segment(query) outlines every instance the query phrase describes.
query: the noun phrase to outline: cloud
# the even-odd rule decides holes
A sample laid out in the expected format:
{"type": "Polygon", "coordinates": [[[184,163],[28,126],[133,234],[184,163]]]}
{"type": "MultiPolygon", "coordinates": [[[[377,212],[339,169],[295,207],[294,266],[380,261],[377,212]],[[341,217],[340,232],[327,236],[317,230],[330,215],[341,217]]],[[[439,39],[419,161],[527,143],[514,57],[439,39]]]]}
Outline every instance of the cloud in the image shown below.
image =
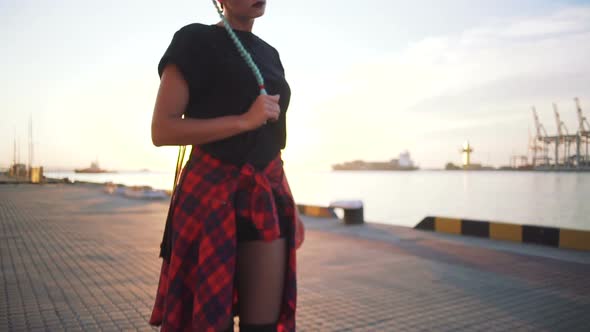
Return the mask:
{"type": "Polygon", "coordinates": [[[563,9],[548,16],[527,18],[508,23],[505,27],[497,30],[497,32],[490,35],[498,35],[504,39],[527,38],[540,38],[542,39],[553,38],[557,36],[566,36],[582,32],[587,32],[590,28],[590,7],[575,7],[563,9]]]}
{"type": "MultiPolygon", "coordinates": [[[[573,121],[572,98],[576,96],[590,104],[590,6],[578,6],[559,10],[549,15],[500,20],[453,35],[429,37],[412,44],[400,52],[381,56],[353,66],[342,73],[322,82],[332,90],[331,97],[316,101],[312,110],[306,115],[314,119],[309,129],[322,139],[313,143],[310,149],[325,149],[334,161],[359,158],[388,159],[406,147],[413,146],[421,152],[422,165],[441,166],[445,160],[439,145],[434,152],[425,147],[435,132],[439,141],[456,142],[460,146],[466,132],[474,139],[489,143],[488,150],[496,152],[491,161],[496,164],[504,163],[515,146],[526,146],[527,128],[531,126],[530,106],[535,104],[539,107],[550,109],[552,100],[562,103],[569,113],[564,118],[573,121]],[[494,138],[502,128],[509,128],[500,141],[494,146],[494,138]]],[[[546,121],[550,121],[551,114],[547,111],[546,121]]],[[[452,145],[448,153],[455,153],[452,145]]]]}

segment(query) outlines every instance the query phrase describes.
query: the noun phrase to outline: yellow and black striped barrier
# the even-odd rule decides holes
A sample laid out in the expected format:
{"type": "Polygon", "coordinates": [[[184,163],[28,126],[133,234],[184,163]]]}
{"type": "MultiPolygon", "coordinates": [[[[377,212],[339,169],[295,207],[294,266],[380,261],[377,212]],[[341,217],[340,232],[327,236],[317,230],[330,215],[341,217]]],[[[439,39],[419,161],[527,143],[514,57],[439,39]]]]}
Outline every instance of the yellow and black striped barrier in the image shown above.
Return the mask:
{"type": "Polygon", "coordinates": [[[495,222],[437,217],[425,217],[415,228],[421,230],[426,230],[450,234],[463,235],[502,240],[551,246],[555,247],[590,251],[590,231],[586,231],[542,226],[521,225],[495,222]]]}
{"type": "Polygon", "coordinates": [[[334,209],[330,207],[317,206],[309,205],[304,205],[298,204],[297,207],[299,213],[303,215],[312,217],[329,218],[338,218],[334,211],[334,209]]]}
{"type": "Polygon", "coordinates": [[[361,201],[339,201],[337,202],[333,202],[327,207],[323,206],[303,205],[297,205],[298,210],[301,215],[324,218],[334,218],[339,219],[338,215],[333,211],[336,209],[343,209],[343,216],[342,220],[345,225],[360,225],[364,223],[364,218],[363,205],[361,201]]]}

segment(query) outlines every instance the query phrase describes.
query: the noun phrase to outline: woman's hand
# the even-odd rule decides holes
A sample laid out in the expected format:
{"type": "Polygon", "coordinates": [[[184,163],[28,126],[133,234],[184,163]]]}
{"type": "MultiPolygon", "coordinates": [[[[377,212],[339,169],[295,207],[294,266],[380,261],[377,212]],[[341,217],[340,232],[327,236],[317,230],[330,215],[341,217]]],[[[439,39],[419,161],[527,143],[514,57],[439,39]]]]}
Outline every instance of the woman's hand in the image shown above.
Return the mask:
{"type": "Polygon", "coordinates": [[[252,105],[250,107],[248,111],[241,116],[244,126],[248,130],[252,130],[257,128],[269,121],[274,121],[278,120],[280,113],[280,107],[278,103],[281,95],[259,95],[252,105]]]}

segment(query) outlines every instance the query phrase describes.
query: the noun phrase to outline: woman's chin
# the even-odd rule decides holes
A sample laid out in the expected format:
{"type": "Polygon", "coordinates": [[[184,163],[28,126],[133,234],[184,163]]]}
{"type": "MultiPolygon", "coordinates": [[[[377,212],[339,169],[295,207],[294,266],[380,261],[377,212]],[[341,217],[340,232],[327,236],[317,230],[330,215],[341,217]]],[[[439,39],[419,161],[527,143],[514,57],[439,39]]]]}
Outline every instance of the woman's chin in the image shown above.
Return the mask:
{"type": "Polygon", "coordinates": [[[263,16],[265,12],[265,6],[261,6],[263,7],[252,7],[251,11],[251,15],[253,18],[257,18],[263,16]]]}

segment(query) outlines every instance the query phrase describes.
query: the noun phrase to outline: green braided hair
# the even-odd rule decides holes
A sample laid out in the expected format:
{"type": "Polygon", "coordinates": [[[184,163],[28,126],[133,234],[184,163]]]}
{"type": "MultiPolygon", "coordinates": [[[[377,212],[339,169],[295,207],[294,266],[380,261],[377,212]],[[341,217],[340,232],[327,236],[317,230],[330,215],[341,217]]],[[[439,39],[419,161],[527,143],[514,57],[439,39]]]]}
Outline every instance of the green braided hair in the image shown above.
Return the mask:
{"type": "Polygon", "coordinates": [[[267,95],[264,84],[264,80],[261,74],[259,69],[253,60],[249,52],[245,48],[234,32],[229,23],[226,17],[224,16],[223,11],[219,4],[216,2],[219,0],[212,0],[213,3],[222,21],[224,26],[228,33],[238,50],[240,54],[250,68],[254,74],[258,83],[260,90],[261,95],[267,95]]]}

